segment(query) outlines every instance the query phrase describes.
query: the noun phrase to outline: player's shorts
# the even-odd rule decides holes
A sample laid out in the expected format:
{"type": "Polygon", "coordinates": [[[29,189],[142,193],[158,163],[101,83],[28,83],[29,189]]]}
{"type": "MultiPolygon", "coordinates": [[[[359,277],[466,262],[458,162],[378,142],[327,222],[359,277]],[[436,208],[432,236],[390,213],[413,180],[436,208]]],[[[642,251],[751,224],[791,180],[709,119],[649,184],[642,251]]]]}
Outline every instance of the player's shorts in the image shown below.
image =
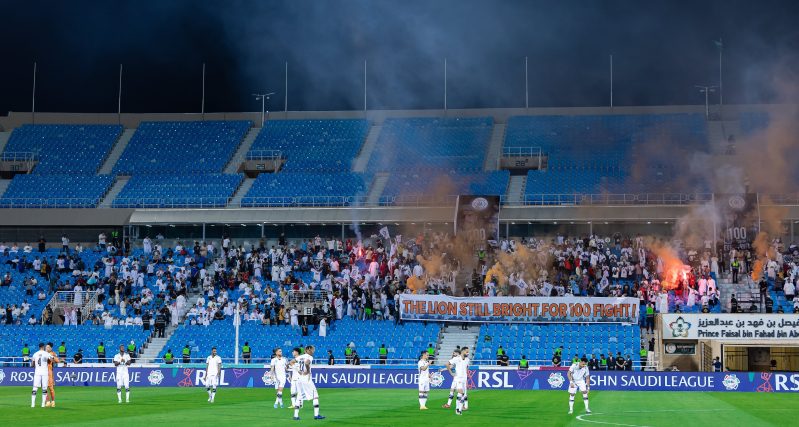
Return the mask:
{"type": "Polygon", "coordinates": [[[584,394],[587,390],[587,384],[583,381],[579,381],[581,382],[573,382],[571,386],[570,386],[568,390],[570,394],[575,394],[578,389],[584,394]]]}
{"type": "Polygon", "coordinates": [[[118,375],[116,378],[116,384],[117,388],[126,388],[126,389],[130,388],[129,374],[125,374],[123,375],[118,375]]]}
{"type": "Polygon", "coordinates": [[[33,387],[36,388],[47,388],[49,384],[49,375],[35,375],[34,378],[33,383],[33,387]]]}
{"type": "Polygon", "coordinates": [[[453,382],[452,389],[456,390],[460,390],[464,392],[466,392],[467,388],[467,381],[462,379],[454,379],[453,382]]]}
{"type": "Polygon", "coordinates": [[[281,376],[279,375],[275,377],[275,383],[274,385],[275,389],[279,389],[284,387],[286,383],[286,376],[281,376]]]}
{"type": "Polygon", "coordinates": [[[309,381],[304,381],[300,380],[302,381],[298,381],[298,397],[301,401],[317,399],[318,395],[317,390],[313,382],[309,381]]]}
{"type": "Polygon", "coordinates": [[[219,380],[218,375],[208,375],[206,378],[206,387],[218,387],[219,384],[219,380]]]}
{"type": "Polygon", "coordinates": [[[430,388],[430,381],[422,381],[418,383],[418,390],[421,392],[429,392],[430,388]]]}

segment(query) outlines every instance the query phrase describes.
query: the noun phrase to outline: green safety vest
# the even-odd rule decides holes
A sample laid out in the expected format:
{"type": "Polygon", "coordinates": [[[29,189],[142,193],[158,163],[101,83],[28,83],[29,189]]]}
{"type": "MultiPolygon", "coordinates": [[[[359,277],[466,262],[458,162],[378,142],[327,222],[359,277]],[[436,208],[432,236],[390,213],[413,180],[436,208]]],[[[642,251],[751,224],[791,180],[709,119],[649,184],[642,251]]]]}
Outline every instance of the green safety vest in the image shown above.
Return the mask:
{"type": "Polygon", "coordinates": [[[654,307],[650,306],[647,306],[646,309],[646,313],[649,317],[649,315],[654,315],[654,307]]]}
{"type": "Polygon", "coordinates": [[[640,351],[640,356],[643,358],[647,357],[648,353],[648,351],[644,348],[643,347],[640,351]]]}
{"type": "Polygon", "coordinates": [[[58,347],[58,349],[59,353],[64,354],[66,353],[66,349],[64,345],[62,345],[58,347]]]}
{"type": "Polygon", "coordinates": [[[243,346],[242,351],[244,355],[249,355],[250,353],[250,346],[243,346]]]}
{"type": "Polygon", "coordinates": [[[127,347],[129,353],[131,353],[135,351],[135,347],[136,348],[134,344],[129,344],[127,347]]]}
{"type": "Polygon", "coordinates": [[[498,349],[497,350],[496,355],[499,356],[503,356],[505,354],[504,349],[500,349],[502,348],[498,349]]]}
{"type": "Polygon", "coordinates": [[[580,359],[576,357],[572,359],[573,364],[574,363],[578,363],[580,360],[580,359]]]}
{"type": "Polygon", "coordinates": [[[734,268],[738,268],[739,266],[739,262],[736,260],[735,259],[732,263],[732,267],[734,268]]]}
{"type": "Polygon", "coordinates": [[[522,368],[528,368],[528,364],[529,364],[528,360],[524,359],[521,359],[523,360],[520,360],[519,365],[522,368]]]}
{"type": "Polygon", "coordinates": [[[433,356],[435,352],[435,349],[433,347],[429,347],[427,350],[428,354],[431,356],[433,356]]]}
{"type": "Polygon", "coordinates": [[[29,356],[30,352],[30,350],[27,346],[22,348],[22,355],[25,356],[29,356]]]}
{"type": "Polygon", "coordinates": [[[381,347],[380,349],[379,347],[379,353],[382,357],[383,356],[387,355],[387,349],[385,347],[381,347]]]}
{"type": "Polygon", "coordinates": [[[554,352],[554,354],[559,355],[563,354],[562,353],[562,350],[560,348],[556,348],[554,352]]]}
{"type": "Polygon", "coordinates": [[[601,358],[600,361],[600,365],[604,366],[608,366],[607,365],[608,362],[606,358],[601,358]]]}
{"type": "Polygon", "coordinates": [[[189,356],[190,352],[190,349],[188,348],[183,348],[182,353],[185,356],[189,356]]]}
{"type": "Polygon", "coordinates": [[[347,356],[351,356],[352,352],[352,349],[350,347],[346,347],[345,350],[345,355],[347,356]]]}
{"type": "Polygon", "coordinates": [[[167,362],[171,362],[173,358],[173,357],[172,353],[166,353],[164,357],[164,358],[167,362]]]}
{"type": "Polygon", "coordinates": [[[105,354],[105,350],[104,346],[100,345],[97,348],[97,353],[100,354],[105,354]]]}

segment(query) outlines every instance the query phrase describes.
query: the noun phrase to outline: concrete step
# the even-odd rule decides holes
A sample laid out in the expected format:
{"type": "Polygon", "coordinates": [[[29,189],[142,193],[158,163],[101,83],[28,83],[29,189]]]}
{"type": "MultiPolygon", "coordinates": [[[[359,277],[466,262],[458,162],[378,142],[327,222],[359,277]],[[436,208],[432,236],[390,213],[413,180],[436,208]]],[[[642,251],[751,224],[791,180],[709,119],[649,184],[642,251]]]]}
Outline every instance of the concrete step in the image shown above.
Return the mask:
{"type": "Polygon", "coordinates": [[[122,134],[116,143],[100,168],[97,174],[106,175],[111,174],[114,166],[122,155],[130,140],[133,136],[136,130],[137,129],[124,129],[122,134]]]}
{"type": "Polygon", "coordinates": [[[229,208],[237,208],[241,207],[241,202],[243,198],[247,193],[255,182],[255,178],[245,178],[239,187],[234,194],[227,206],[229,208]]]}
{"type": "Polygon", "coordinates": [[[243,139],[233,156],[224,169],[224,173],[229,174],[237,173],[241,164],[242,164],[246,157],[247,152],[249,151],[261,130],[262,128],[251,127],[243,139]]]}
{"type": "Polygon", "coordinates": [[[524,195],[526,187],[526,183],[527,175],[514,175],[510,177],[508,185],[506,199],[510,203],[521,203],[524,199],[524,195]]]}
{"type": "Polygon", "coordinates": [[[100,208],[108,208],[112,207],[112,203],[117,196],[122,190],[127,183],[130,177],[119,176],[111,188],[105,196],[99,205],[100,208]]]}
{"type": "Polygon", "coordinates": [[[366,203],[368,205],[377,205],[379,202],[386,185],[389,178],[389,174],[376,174],[373,180],[369,191],[367,196],[366,203]]]}
{"type": "Polygon", "coordinates": [[[356,159],[353,163],[353,172],[364,172],[375,148],[377,139],[378,139],[382,126],[371,126],[367,135],[364,143],[356,159]]]}
{"type": "Polygon", "coordinates": [[[485,156],[484,165],[484,171],[491,171],[498,170],[498,160],[502,152],[502,146],[503,148],[506,129],[506,125],[497,123],[493,127],[491,139],[485,156]]]}
{"type": "Polygon", "coordinates": [[[11,131],[3,131],[5,132],[0,132],[0,152],[1,154],[4,150],[11,135],[11,131]]]}
{"type": "Polygon", "coordinates": [[[12,180],[10,179],[0,179],[0,198],[4,194],[10,184],[12,180]]]}

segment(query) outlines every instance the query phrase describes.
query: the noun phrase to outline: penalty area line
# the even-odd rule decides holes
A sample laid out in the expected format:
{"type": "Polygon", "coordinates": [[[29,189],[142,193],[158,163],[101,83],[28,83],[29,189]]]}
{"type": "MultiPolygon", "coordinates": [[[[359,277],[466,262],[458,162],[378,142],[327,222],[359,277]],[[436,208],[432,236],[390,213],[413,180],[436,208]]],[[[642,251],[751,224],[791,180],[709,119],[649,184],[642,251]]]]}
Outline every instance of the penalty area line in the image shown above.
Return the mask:
{"type": "Polygon", "coordinates": [[[575,418],[580,421],[598,424],[617,426],[624,427],[648,427],[646,426],[627,424],[616,423],[610,422],[598,421],[586,419],[582,418],[594,415],[602,415],[602,413],[592,413],[590,414],[585,414],[579,415],[575,418]]]}

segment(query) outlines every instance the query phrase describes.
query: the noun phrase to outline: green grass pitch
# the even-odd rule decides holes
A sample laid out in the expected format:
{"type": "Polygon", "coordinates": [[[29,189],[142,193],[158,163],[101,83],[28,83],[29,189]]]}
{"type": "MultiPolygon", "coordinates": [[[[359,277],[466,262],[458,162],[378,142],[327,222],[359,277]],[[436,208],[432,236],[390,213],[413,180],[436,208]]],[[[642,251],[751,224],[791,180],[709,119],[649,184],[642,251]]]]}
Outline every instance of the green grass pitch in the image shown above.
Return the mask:
{"type": "Polygon", "coordinates": [[[313,420],[310,402],[301,411],[301,422],[292,421],[293,411],[288,408],[288,392],[285,397],[286,409],[273,409],[274,389],[219,389],[214,405],[207,403],[207,395],[203,388],[132,388],[130,404],[118,404],[114,388],[60,386],[57,390],[57,408],[40,408],[40,397],[35,408],[30,408],[30,387],[0,387],[0,418],[2,425],[14,427],[55,425],[62,426],[207,426],[318,425],[367,426],[409,426],[418,427],[430,425],[485,426],[517,427],[522,425],[549,426],[702,426],[777,426],[796,425],[799,413],[796,394],[591,391],[590,401],[593,414],[586,417],[580,395],[576,398],[574,415],[568,415],[568,395],[564,392],[548,391],[476,390],[469,393],[470,410],[457,417],[452,409],[441,409],[449,390],[432,390],[427,411],[419,411],[416,390],[362,389],[319,389],[321,412],[327,420],[313,420]]]}

